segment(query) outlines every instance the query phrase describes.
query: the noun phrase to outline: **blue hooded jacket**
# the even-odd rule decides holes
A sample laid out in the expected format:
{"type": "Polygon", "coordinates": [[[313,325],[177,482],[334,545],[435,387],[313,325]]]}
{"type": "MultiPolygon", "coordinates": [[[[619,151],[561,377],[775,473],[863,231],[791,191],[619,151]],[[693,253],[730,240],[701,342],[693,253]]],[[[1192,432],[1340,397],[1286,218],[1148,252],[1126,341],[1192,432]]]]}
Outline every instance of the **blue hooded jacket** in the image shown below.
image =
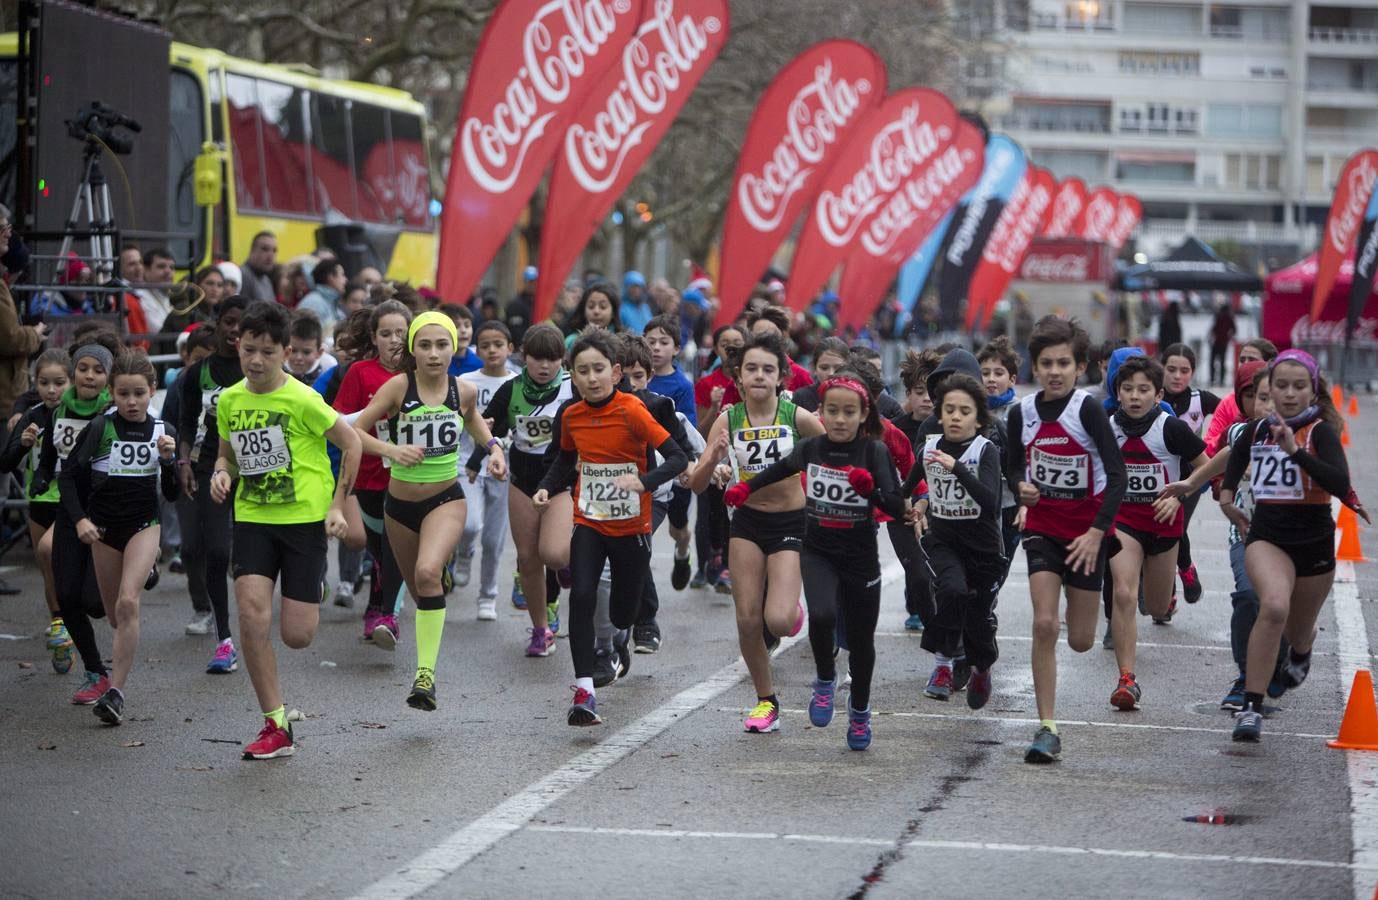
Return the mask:
{"type": "MultiPolygon", "coordinates": [[[[1108,415],[1113,415],[1119,408],[1115,378],[1120,366],[1129,358],[1146,355],[1144,350],[1139,347],[1122,347],[1113,351],[1106,366],[1105,379],[1106,396],[1103,401],[1103,405],[1108,415]]],[[[1170,415],[1175,415],[1174,409],[1165,401],[1160,401],[1158,406],[1170,415]]]]}

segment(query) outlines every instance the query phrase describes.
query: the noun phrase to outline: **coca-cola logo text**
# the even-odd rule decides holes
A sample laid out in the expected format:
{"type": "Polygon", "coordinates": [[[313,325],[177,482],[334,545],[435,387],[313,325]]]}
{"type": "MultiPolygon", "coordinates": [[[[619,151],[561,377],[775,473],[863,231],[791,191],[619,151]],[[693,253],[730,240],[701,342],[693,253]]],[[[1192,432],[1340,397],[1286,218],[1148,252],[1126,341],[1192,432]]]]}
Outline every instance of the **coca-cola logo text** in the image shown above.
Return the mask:
{"type": "Polygon", "coordinates": [[[460,159],[477,186],[494,195],[510,190],[520,174],[527,151],[544,134],[559,105],[568,97],[573,81],[584,75],[589,59],[601,52],[616,29],[616,17],[633,14],[631,0],[552,0],[540,8],[523,33],[519,48],[523,64],[491,109],[471,115],[460,127],[460,159]]]}
{"type": "Polygon", "coordinates": [[[1031,240],[1041,224],[1052,198],[1051,192],[1046,185],[1039,183],[1031,192],[1026,202],[1020,210],[1011,230],[1011,237],[998,246],[998,255],[995,261],[1007,274],[1013,275],[1031,240]]]}
{"type": "Polygon", "coordinates": [[[1085,199],[1084,194],[1077,184],[1069,183],[1061,186],[1055,198],[1050,220],[1045,232],[1051,237],[1059,237],[1067,234],[1083,207],[1085,199]]]}
{"type": "Polygon", "coordinates": [[[1378,177],[1378,173],[1368,155],[1360,157],[1358,163],[1350,173],[1347,186],[1348,192],[1345,205],[1338,215],[1331,218],[1326,232],[1332,248],[1342,255],[1346,253],[1363,216],[1378,177]]]}
{"type": "Polygon", "coordinates": [[[987,159],[987,164],[968,204],[958,229],[949,245],[946,259],[952,265],[961,266],[975,239],[975,233],[984,219],[987,207],[998,186],[1011,166],[1018,162],[1018,154],[1011,149],[1002,145],[987,159]]]}
{"type": "Polygon", "coordinates": [[[1024,260],[1019,273],[1021,280],[1072,283],[1089,281],[1090,261],[1085,255],[1076,253],[1051,254],[1029,253],[1024,260]]]}
{"type": "Polygon", "coordinates": [[[1085,225],[1083,235],[1087,240],[1104,242],[1107,238],[1109,229],[1113,221],[1116,210],[1116,203],[1102,194],[1093,197],[1087,208],[1085,225]]]}
{"type": "Polygon", "coordinates": [[[921,169],[905,183],[902,189],[891,196],[861,233],[860,244],[871,256],[883,257],[893,249],[896,241],[915,223],[922,214],[932,208],[969,167],[977,163],[976,155],[972,150],[963,151],[954,145],[949,145],[928,166],[921,169]]]}
{"type": "MultiPolygon", "coordinates": [[[[1310,315],[1304,313],[1293,325],[1290,335],[1292,344],[1296,345],[1308,343],[1317,344],[1334,344],[1343,343],[1345,339],[1346,322],[1342,319],[1336,320],[1312,321],[1310,315]]],[[[1358,321],[1354,335],[1354,342],[1364,344],[1373,344],[1378,341],[1378,319],[1361,317],[1358,321]]]]}
{"type": "Polygon", "coordinates": [[[1031,172],[1019,181],[1005,207],[997,218],[990,235],[982,249],[982,259],[987,262],[997,263],[1000,252],[1010,241],[1012,229],[1022,210],[1030,198],[1033,186],[1032,178],[1036,176],[1031,172]]]}
{"type": "Polygon", "coordinates": [[[744,218],[759,232],[769,232],[779,227],[793,196],[803,188],[831,146],[837,143],[839,133],[854,119],[862,107],[861,98],[872,91],[869,80],[832,79],[832,61],[828,60],[815,68],[813,80],[800,89],[786,109],[786,132],[759,172],[743,172],[738,184],[737,197],[744,218]]]}
{"type": "Polygon", "coordinates": [[[1122,198],[1117,210],[1115,218],[1106,235],[1106,242],[1110,244],[1117,249],[1125,244],[1140,219],[1140,215],[1137,204],[1122,198]]]}

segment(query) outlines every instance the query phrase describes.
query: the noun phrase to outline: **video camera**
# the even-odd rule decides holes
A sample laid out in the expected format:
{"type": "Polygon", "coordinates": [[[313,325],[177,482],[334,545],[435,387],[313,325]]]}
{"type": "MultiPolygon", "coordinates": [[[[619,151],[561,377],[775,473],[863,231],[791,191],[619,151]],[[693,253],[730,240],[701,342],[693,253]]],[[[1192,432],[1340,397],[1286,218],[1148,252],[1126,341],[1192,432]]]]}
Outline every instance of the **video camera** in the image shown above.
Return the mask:
{"type": "Polygon", "coordinates": [[[92,101],[89,105],[79,110],[75,118],[66,121],[69,137],[85,142],[95,139],[103,143],[115,154],[126,155],[132,151],[132,138],[115,134],[115,129],[122,128],[137,133],[142,131],[140,124],[130,117],[99,101],[92,101]]]}

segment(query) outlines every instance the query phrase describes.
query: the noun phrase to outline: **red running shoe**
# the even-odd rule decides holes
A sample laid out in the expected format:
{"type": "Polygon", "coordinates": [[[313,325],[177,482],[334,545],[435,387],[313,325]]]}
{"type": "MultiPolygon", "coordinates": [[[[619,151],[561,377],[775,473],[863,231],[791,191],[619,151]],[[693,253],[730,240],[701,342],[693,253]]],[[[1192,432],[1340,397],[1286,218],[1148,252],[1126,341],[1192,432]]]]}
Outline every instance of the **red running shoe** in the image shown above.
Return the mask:
{"type": "Polygon", "coordinates": [[[107,675],[100,675],[87,671],[85,675],[83,686],[74,693],[70,702],[75,705],[93,705],[110,689],[111,685],[107,675]]]}
{"type": "Polygon", "coordinates": [[[1141,696],[1141,690],[1135,679],[1133,673],[1125,673],[1120,676],[1118,685],[1111,696],[1110,701],[1113,706],[1122,711],[1131,711],[1136,709],[1141,696]]]}
{"type": "Polygon", "coordinates": [[[265,717],[265,723],[256,740],[245,747],[243,754],[244,760],[255,759],[263,760],[293,755],[295,750],[290,722],[285,729],[278,726],[270,719],[265,717]]]}

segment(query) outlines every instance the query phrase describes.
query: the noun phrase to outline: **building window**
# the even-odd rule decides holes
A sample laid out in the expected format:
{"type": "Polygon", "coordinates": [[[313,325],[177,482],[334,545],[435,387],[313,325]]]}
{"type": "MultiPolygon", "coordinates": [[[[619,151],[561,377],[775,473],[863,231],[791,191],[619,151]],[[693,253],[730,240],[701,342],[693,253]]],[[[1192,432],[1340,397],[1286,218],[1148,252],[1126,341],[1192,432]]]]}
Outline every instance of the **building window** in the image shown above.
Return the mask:
{"type": "Polygon", "coordinates": [[[1089,183],[1103,182],[1107,175],[1108,153],[1078,150],[1055,150],[1033,149],[1032,154],[1033,162],[1050,170],[1060,179],[1078,177],[1089,183]]]}
{"type": "Polygon", "coordinates": [[[1129,153],[1120,155],[1116,158],[1115,174],[1116,180],[1128,182],[1145,182],[1195,184],[1195,160],[1186,156],[1171,156],[1163,157],[1149,153],[1129,153]]]}
{"type": "Polygon", "coordinates": [[[1119,71],[1128,74],[1185,76],[1200,76],[1200,54],[1194,53],[1140,51],[1122,51],[1119,55],[1119,71]]]}
{"type": "Polygon", "coordinates": [[[1225,154],[1225,187],[1237,190],[1279,190],[1281,181],[1281,157],[1274,155],[1244,154],[1225,154]]]}
{"type": "Polygon", "coordinates": [[[1120,106],[1119,111],[1119,130],[1123,133],[1134,133],[1192,135],[1198,133],[1198,109],[1161,103],[1148,103],[1150,104],[1120,106]]]}
{"type": "Polygon", "coordinates": [[[1006,127],[1020,130],[1093,133],[1108,133],[1110,129],[1110,107],[1108,103],[1072,103],[1060,104],[1022,103],[1016,101],[1012,112],[1005,120],[1006,127]]]}

